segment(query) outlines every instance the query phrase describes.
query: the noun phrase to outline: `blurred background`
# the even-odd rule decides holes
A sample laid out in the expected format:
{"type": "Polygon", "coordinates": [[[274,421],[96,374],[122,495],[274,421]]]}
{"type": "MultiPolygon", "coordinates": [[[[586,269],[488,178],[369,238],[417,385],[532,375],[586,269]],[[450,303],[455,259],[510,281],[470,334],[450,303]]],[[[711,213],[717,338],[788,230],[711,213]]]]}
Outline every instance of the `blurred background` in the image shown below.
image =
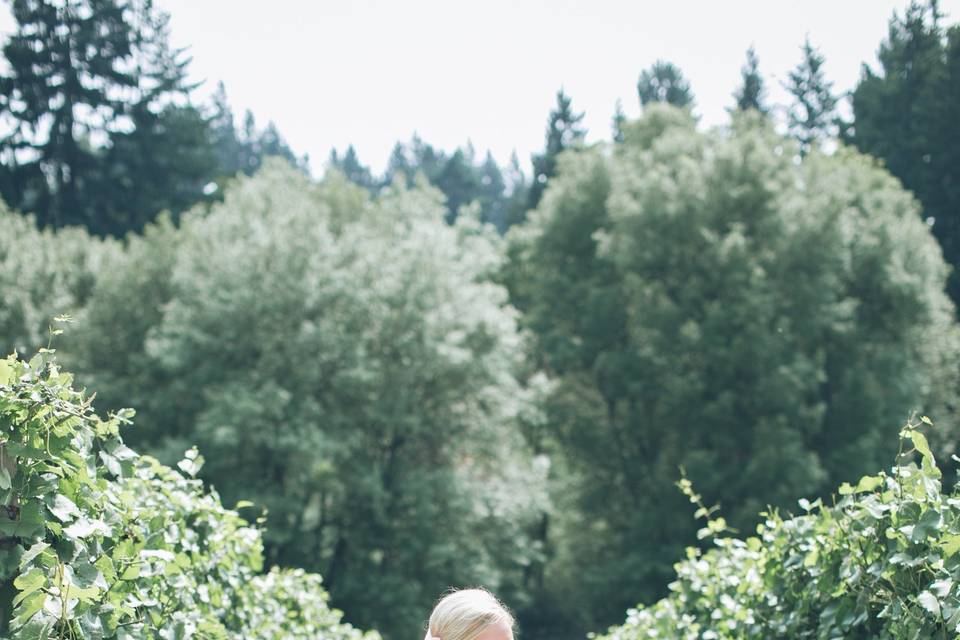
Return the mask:
{"type": "Polygon", "coordinates": [[[827,497],[836,485],[889,466],[897,451],[897,431],[912,415],[929,414],[937,424],[930,441],[945,458],[956,450],[960,343],[955,309],[960,288],[960,0],[808,2],[299,2],[243,3],[208,0],[7,0],[0,5],[0,349],[27,354],[49,345],[52,318],[67,313],[74,321],[54,342],[60,360],[95,397],[98,410],[136,409],[126,442],[171,464],[196,444],[208,462],[200,475],[229,504],[250,500],[245,517],[264,513],[267,563],[318,572],[347,621],[397,640],[418,634],[435,598],[449,586],[485,585],[517,611],[522,638],[567,640],[622,622],[627,608],[662,597],[687,546],[698,544],[692,506],[674,484],[684,473],[739,532],[751,532],[767,505],[793,512],[799,498],[827,497]]]}

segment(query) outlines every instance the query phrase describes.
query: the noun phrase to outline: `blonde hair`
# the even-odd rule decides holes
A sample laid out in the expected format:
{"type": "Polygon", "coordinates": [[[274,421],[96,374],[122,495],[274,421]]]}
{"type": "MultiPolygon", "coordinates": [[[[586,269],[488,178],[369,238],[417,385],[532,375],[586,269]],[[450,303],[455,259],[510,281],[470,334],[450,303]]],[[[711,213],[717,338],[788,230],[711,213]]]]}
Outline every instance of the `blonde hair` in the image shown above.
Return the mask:
{"type": "Polygon", "coordinates": [[[429,620],[429,634],[440,640],[474,640],[489,626],[500,623],[512,631],[515,621],[511,613],[494,595],[482,588],[456,590],[442,597],[434,608],[429,620]]]}

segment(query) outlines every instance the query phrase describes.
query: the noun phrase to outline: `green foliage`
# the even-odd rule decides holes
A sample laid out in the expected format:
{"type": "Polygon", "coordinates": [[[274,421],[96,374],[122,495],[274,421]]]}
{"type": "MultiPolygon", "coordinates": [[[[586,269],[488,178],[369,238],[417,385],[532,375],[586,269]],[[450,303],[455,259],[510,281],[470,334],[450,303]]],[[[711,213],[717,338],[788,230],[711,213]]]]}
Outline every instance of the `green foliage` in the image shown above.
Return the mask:
{"type": "Polygon", "coordinates": [[[763,78],[759,71],[759,62],[755,49],[751,46],[747,51],[745,64],[741,69],[741,84],[733,95],[736,102],[736,110],[745,111],[752,109],[762,113],[769,113],[769,109],[765,103],[765,88],[763,78]]]}
{"type": "Polygon", "coordinates": [[[457,149],[451,154],[438,150],[415,135],[410,144],[396,143],[384,174],[377,182],[371,179],[369,169],[360,164],[349,148],[342,159],[332,154],[330,166],[344,174],[352,183],[374,192],[397,183],[409,186],[415,184],[417,175],[422,174],[430,184],[444,193],[448,213],[446,219],[452,223],[459,214],[461,207],[476,202],[480,208],[480,218],[483,222],[493,224],[502,234],[514,220],[511,216],[511,204],[518,199],[525,201],[525,186],[523,173],[514,174],[508,184],[499,166],[488,151],[482,162],[478,162],[472,143],[457,149]]]}
{"type": "MultiPolygon", "coordinates": [[[[656,104],[640,121],[625,126],[625,143],[560,156],[560,170],[528,224],[508,235],[510,260],[503,276],[528,328],[536,335],[534,361],[556,380],[547,405],[554,503],[544,598],[559,602],[558,616],[570,616],[563,602],[583,602],[572,623],[581,628],[606,624],[626,598],[654,600],[669,580],[668,558],[675,557],[694,534],[669,486],[678,466],[684,466],[709,502],[729,504],[728,521],[740,531],[752,528],[756,512],[766,505],[784,506],[800,495],[823,495],[831,486],[880,468],[892,454],[884,426],[891,416],[908,416],[915,407],[944,414],[944,433],[954,434],[946,404],[955,389],[958,341],[952,306],[942,291],[947,270],[928,228],[918,219],[916,202],[872,160],[843,148],[831,157],[815,151],[796,164],[796,144],[776,134],[768,121],[757,113],[740,114],[729,129],[700,133],[687,112],[656,104]]],[[[952,437],[946,436],[936,444],[949,450],[952,437]]]]}
{"type": "Polygon", "coordinates": [[[120,236],[127,232],[142,233],[145,225],[154,220],[160,211],[169,211],[175,215],[206,199],[205,188],[218,176],[220,169],[210,138],[208,120],[197,107],[170,104],[156,113],[144,107],[135,109],[131,115],[133,129],[127,133],[119,132],[112,134],[110,147],[102,152],[100,173],[85,195],[95,213],[95,221],[87,226],[96,232],[120,236]]]}
{"type": "Polygon", "coordinates": [[[81,229],[67,229],[58,233],[38,230],[32,217],[11,212],[0,202],[0,354],[16,350],[27,354],[47,345],[50,339],[49,331],[52,318],[62,314],[74,314],[86,305],[95,288],[102,264],[118,251],[115,242],[94,239],[81,229]]]}
{"type": "Polygon", "coordinates": [[[526,531],[545,499],[541,479],[522,437],[521,422],[535,410],[531,391],[523,382],[524,352],[505,290],[489,281],[502,259],[499,234],[477,220],[477,208],[466,208],[451,227],[439,192],[426,187],[388,189],[376,200],[334,171],[319,185],[279,160],[228,188],[224,203],[183,216],[179,229],[162,220],[105,263],[94,291],[66,342],[64,357],[107,409],[136,402],[139,422],[128,438],[168,463],[196,443],[209,459],[200,476],[217,487],[226,501],[251,500],[270,511],[270,524],[265,531],[266,561],[322,572],[336,604],[355,621],[395,637],[415,633],[435,596],[452,584],[484,584],[505,594],[520,593],[525,569],[539,553],[526,531]]]}
{"type": "Polygon", "coordinates": [[[679,67],[667,61],[658,60],[650,68],[643,71],[639,78],[637,88],[640,102],[643,107],[651,104],[660,103],[668,104],[681,108],[692,108],[694,103],[694,97],[689,83],[684,77],[679,67]]]}
{"type": "Polygon", "coordinates": [[[171,50],[166,43],[168,17],[148,0],[136,2],[128,0],[20,0],[10,4],[16,28],[2,49],[8,68],[0,79],[0,113],[7,118],[12,130],[0,143],[4,161],[2,196],[12,205],[35,213],[41,224],[56,227],[81,224],[100,234],[117,232],[100,213],[95,195],[102,189],[103,173],[127,173],[123,164],[105,165],[92,139],[109,136],[124,125],[124,117],[131,111],[147,112],[156,109],[173,95],[187,91],[182,51],[171,50]]]}
{"type": "MultiPolygon", "coordinates": [[[[532,157],[533,169],[533,178],[527,194],[527,209],[534,209],[540,201],[548,180],[556,173],[558,156],[565,150],[582,143],[587,131],[581,124],[585,113],[574,113],[571,99],[562,89],[557,92],[556,105],[549,115],[544,151],[532,157]]],[[[512,222],[521,222],[525,217],[525,210],[522,217],[512,222]]]]}
{"type": "Polygon", "coordinates": [[[328,164],[328,170],[332,169],[338,171],[351,182],[375,194],[378,186],[369,168],[361,164],[353,145],[349,145],[341,158],[335,149],[332,150],[328,164]]]}
{"type": "Polygon", "coordinates": [[[33,214],[41,226],[60,227],[78,224],[94,234],[120,237],[131,231],[138,233],[164,209],[175,216],[195,203],[206,201],[237,172],[254,173],[266,157],[277,155],[305,166],[305,159],[296,158],[272,123],[260,131],[248,111],[242,131],[237,131],[222,88],[214,97],[211,116],[187,99],[195,86],[188,83],[185,51],[169,46],[169,15],[156,8],[152,0],[19,0],[10,4],[16,29],[2,48],[7,69],[0,76],[0,110],[7,132],[0,140],[0,193],[11,206],[33,214]]]}
{"type": "Polygon", "coordinates": [[[785,87],[794,99],[787,113],[788,127],[791,135],[799,141],[801,153],[807,153],[814,146],[838,135],[837,100],[832,91],[832,83],[827,80],[823,67],[825,60],[823,56],[811,43],[808,37],[802,47],[803,59],[789,74],[785,87]]]}
{"type": "Polygon", "coordinates": [[[105,420],[93,413],[89,399],[71,387],[72,376],[61,372],[46,350],[28,363],[11,356],[0,362],[0,477],[0,578],[2,584],[0,629],[13,639],[42,638],[296,638],[326,637],[359,640],[365,635],[340,623],[338,613],[329,609],[318,576],[277,569],[259,576],[263,562],[259,532],[232,511],[222,507],[216,492],[204,492],[201,481],[194,478],[203,461],[194,448],[179,465],[181,474],[124,446],[118,431],[133,412],[122,411],[105,420]]]}
{"type": "MultiPolygon", "coordinates": [[[[820,501],[799,500],[804,514],[785,518],[776,509],[763,514],[755,535],[744,539],[717,536],[714,549],[705,552],[688,547],[687,559],[675,565],[676,578],[667,597],[653,605],[629,610],[626,623],[597,638],[601,640],[630,640],[648,638],[739,640],[750,638],[813,638],[884,639],[957,637],[960,624],[960,493],[941,491],[941,475],[918,421],[901,431],[901,454],[891,472],[864,476],[854,485],[845,483],[839,487],[839,499],[827,507],[820,501]]],[[[697,516],[707,518],[707,535],[721,532],[724,526],[701,506],[697,516]]],[[[695,497],[688,485],[682,487],[689,496],[695,497]]]]}
{"type": "Polygon", "coordinates": [[[883,160],[887,168],[903,182],[904,186],[914,192],[923,205],[922,215],[932,223],[933,232],[942,246],[946,260],[954,267],[950,282],[950,292],[955,302],[960,300],[960,196],[960,120],[956,115],[960,97],[960,25],[945,26],[937,5],[914,2],[900,15],[895,14],[890,22],[888,36],[879,49],[880,69],[864,67],[862,76],[851,97],[855,120],[852,141],[858,148],[883,160]]]}

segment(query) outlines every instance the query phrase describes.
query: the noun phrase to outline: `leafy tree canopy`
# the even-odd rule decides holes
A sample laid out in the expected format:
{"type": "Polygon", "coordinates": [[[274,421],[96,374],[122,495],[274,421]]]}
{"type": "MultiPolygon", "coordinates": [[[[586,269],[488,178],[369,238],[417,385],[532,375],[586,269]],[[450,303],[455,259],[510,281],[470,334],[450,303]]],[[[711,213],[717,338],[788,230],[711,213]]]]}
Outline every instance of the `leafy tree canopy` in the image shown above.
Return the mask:
{"type": "Polygon", "coordinates": [[[162,221],[111,259],[79,320],[67,357],[108,407],[127,399],[138,404],[138,428],[130,436],[168,462],[196,442],[209,459],[201,474],[229,503],[246,498],[269,509],[271,524],[264,533],[268,564],[294,565],[321,572],[337,606],[348,612],[349,619],[397,638],[415,633],[435,596],[451,584],[483,583],[508,595],[521,591],[524,568],[537,553],[525,531],[545,500],[543,485],[523,439],[522,424],[537,412],[524,377],[523,346],[505,290],[489,280],[502,261],[497,232],[479,222],[477,208],[467,208],[452,226],[446,223],[442,194],[428,187],[391,187],[375,200],[334,171],[319,185],[279,160],[229,187],[222,204],[184,216],[179,229],[162,221]]]}
{"type": "MultiPolygon", "coordinates": [[[[585,615],[568,623],[584,630],[607,623],[625,601],[657,597],[670,579],[669,563],[693,534],[670,487],[681,464],[709,500],[723,502],[732,525],[743,531],[753,528],[756,512],[768,504],[787,505],[800,496],[821,496],[833,485],[879,468],[891,455],[888,421],[920,407],[940,408],[956,386],[958,339],[952,306],[943,291],[947,268],[913,198],[873,160],[844,148],[832,156],[812,151],[802,163],[794,163],[795,143],[778,136],[764,117],[747,113],[735,118],[730,130],[698,132],[689,113],[664,105],[650,105],[644,118],[625,127],[625,143],[561,155],[558,175],[528,224],[510,232],[510,262],[502,275],[536,340],[533,357],[557,382],[547,404],[556,476],[551,539],[556,546],[546,589],[560,607],[575,594],[585,615]]],[[[953,433],[946,408],[945,431],[953,433]]]]}

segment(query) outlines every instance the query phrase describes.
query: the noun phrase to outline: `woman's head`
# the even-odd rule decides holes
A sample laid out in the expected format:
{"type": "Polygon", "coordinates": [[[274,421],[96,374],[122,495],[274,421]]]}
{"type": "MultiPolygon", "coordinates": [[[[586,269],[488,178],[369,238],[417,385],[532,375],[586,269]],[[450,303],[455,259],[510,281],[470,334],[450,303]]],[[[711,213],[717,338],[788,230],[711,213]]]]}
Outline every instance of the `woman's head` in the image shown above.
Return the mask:
{"type": "Polygon", "coordinates": [[[492,594],[483,589],[464,589],[451,592],[444,596],[434,608],[429,621],[428,635],[438,640],[513,640],[514,618],[504,605],[497,600],[492,594]]]}

